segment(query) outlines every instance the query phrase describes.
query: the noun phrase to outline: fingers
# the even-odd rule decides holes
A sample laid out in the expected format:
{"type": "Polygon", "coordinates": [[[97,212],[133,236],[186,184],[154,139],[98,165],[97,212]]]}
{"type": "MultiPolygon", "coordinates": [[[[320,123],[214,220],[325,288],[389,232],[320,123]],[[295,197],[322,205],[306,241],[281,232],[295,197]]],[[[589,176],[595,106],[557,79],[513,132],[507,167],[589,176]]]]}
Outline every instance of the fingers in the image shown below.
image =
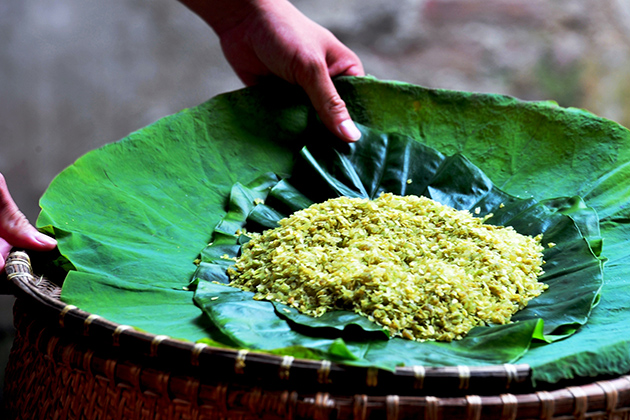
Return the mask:
{"type": "Polygon", "coordinates": [[[4,177],[0,173],[0,238],[9,245],[35,250],[52,250],[56,245],[56,241],[52,238],[37,231],[20,211],[10,195],[4,177]]]}
{"type": "Polygon", "coordinates": [[[330,32],[325,31],[325,39],[322,43],[323,49],[323,56],[310,57],[314,62],[302,64],[307,68],[304,80],[296,79],[306,92],[322,121],[327,127],[331,131],[346,142],[353,142],[360,139],[361,134],[352,120],[346,107],[331,79],[336,76],[361,76],[365,74],[360,60],[356,54],[339,41],[330,33],[330,32]]]}
{"type": "Polygon", "coordinates": [[[344,45],[339,43],[335,37],[335,48],[331,48],[327,55],[326,60],[329,70],[330,77],[339,76],[365,76],[365,72],[361,61],[355,53],[344,45]]]}
{"type": "Polygon", "coordinates": [[[335,73],[334,75],[341,76],[365,76],[365,73],[361,64],[360,63],[351,66],[342,72],[335,73]]]}
{"type": "Polygon", "coordinates": [[[0,239],[0,272],[1,274],[5,266],[7,257],[12,247],[11,245],[1,238],[0,239]]]}
{"type": "Polygon", "coordinates": [[[303,77],[295,78],[305,91],[323,123],[331,132],[335,133],[338,137],[347,142],[354,142],[360,139],[361,134],[351,118],[344,102],[338,93],[332,81],[327,67],[321,64],[311,65],[303,77]]]}
{"type": "Polygon", "coordinates": [[[262,77],[274,75],[292,83],[296,83],[304,89],[321,119],[328,129],[346,142],[354,142],[362,136],[353,122],[345,105],[330,78],[341,75],[360,76],[364,75],[362,64],[358,57],[327,30],[306,17],[288,1],[277,0],[269,1],[257,0],[251,13],[237,25],[220,30],[213,26],[219,35],[222,48],[226,58],[241,80],[248,86],[258,83],[262,77]]]}

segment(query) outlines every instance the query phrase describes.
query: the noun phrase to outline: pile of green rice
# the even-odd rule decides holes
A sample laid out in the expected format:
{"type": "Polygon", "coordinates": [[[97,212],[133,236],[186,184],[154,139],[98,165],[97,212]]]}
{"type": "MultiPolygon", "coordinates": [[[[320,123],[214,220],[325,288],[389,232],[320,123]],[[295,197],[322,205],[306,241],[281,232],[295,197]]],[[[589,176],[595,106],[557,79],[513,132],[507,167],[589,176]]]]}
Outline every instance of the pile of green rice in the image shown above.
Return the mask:
{"type": "Polygon", "coordinates": [[[232,286],[255,293],[255,299],[281,302],[296,308],[301,312],[316,317],[332,310],[352,310],[383,326],[393,336],[400,336],[412,340],[431,340],[448,341],[460,339],[474,326],[509,323],[512,315],[545,290],[546,286],[536,280],[543,272],[541,236],[533,237],[521,235],[509,227],[498,227],[484,224],[485,219],[474,217],[469,211],[459,211],[424,197],[384,194],[374,200],[341,197],[311,206],[280,221],[278,228],[257,234],[243,247],[242,254],[228,271],[232,286]]]}

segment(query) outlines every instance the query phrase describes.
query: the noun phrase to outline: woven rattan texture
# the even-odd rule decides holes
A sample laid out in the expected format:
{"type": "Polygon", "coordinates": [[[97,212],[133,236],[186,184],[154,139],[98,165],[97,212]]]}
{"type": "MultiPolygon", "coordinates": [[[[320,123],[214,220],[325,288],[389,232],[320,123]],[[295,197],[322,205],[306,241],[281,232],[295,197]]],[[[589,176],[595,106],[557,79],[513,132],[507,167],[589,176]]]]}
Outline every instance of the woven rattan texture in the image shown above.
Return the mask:
{"type": "Polygon", "coordinates": [[[15,313],[17,333],[6,374],[5,398],[7,419],[235,419],[350,419],[404,419],[408,418],[434,420],[443,419],[607,419],[630,420],[630,380],[626,378],[549,392],[543,391],[525,395],[506,394],[482,397],[474,395],[456,398],[350,395],[332,395],[325,393],[302,395],[290,390],[278,391],[265,390],[263,386],[245,386],[234,383],[208,382],[195,377],[142,366],[125,359],[108,358],[107,354],[77,344],[27,313],[31,311],[18,302],[15,313]]]}
{"type": "MultiPolygon", "coordinates": [[[[168,372],[144,369],[139,365],[115,359],[101,360],[93,350],[81,348],[57,336],[47,334],[41,324],[16,310],[16,324],[17,332],[6,373],[5,408],[7,419],[168,419],[276,419],[293,417],[292,411],[301,408],[309,409],[310,404],[298,404],[296,396],[288,392],[265,393],[261,388],[241,389],[224,385],[201,385],[198,379],[190,377],[174,377],[168,372]],[[175,387],[188,390],[188,395],[172,395],[175,387]],[[78,369],[77,362],[84,365],[78,369]]],[[[303,412],[300,416],[314,417],[312,413],[303,412]]]]}
{"type": "MultiPolygon", "coordinates": [[[[330,387],[345,376],[330,376],[331,363],[319,363],[317,371],[311,368],[305,369],[316,381],[317,386],[303,386],[302,380],[295,381],[295,365],[305,362],[284,357],[256,362],[253,354],[241,350],[228,357],[204,346],[191,345],[191,351],[166,353],[175,343],[165,336],[153,336],[137,340],[131,327],[113,324],[59,301],[57,295],[50,301],[51,287],[40,288],[46,281],[31,275],[26,255],[17,255],[18,264],[7,265],[7,271],[17,287],[28,293],[19,293],[14,312],[16,335],[5,377],[5,415],[7,419],[264,419],[322,419],[366,420],[371,419],[472,419],[607,419],[630,420],[630,376],[553,388],[520,392],[512,387],[495,394],[488,393],[484,386],[469,387],[471,370],[459,366],[455,383],[443,389],[423,380],[418,394],[399,394],[387,387],[391,395],[380,393],[364,394],[366,383],[381,384],[376,370],[368,370],[356,378],[354,386],[330,387]],[[182,356],[189,364],[166,363],[172,358],[157,357],[164,354],[182,356]],[[271,375],[251,375],[251,369],[258,364],[271,375]],[[106,328],[105,341],[96,341],[96,327],[106,328]]],[[[414,367],[415,382],[424,377],[425,368],[414,367]]],[[[500,367],[485,373],[492,375],[508,368],[500,367]]],[[[407,382],[404,375],[397,380],[407,382]]]]}

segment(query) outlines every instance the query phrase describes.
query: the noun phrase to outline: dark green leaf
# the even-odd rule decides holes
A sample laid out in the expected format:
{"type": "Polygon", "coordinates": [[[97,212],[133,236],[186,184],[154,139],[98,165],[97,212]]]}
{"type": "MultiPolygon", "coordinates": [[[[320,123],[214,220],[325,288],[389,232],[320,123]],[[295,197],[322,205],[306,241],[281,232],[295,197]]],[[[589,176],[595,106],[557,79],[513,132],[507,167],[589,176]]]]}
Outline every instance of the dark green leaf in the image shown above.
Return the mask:
{"type": "MultiPolygon", "coordinates": [[[[513,227],[520,233],[533,236],[544,233],[545,243],[557,244],[545,252],[547,274],[540,280],[550,285],[549,289],[514,317],[515,324],[474,329],[472,334],[457,343],[410,343],[400,338],[377,344],[378,338],[373,337],[374,325],[366,319],[351,312],[333,310],[318,318],[310,317],[284,305],[256,303],[257,317],[252,316],[252,292],[230,292],[221,305],[213,304],[207,297],[208,286],[204,286],[202,298],[198,288],[196,300],[221,331],[242,345],[258,349],[293,346],[321,350],[321,338],[344,338],[344,351],[335,353],[335,357],[351,354],[350,360],[390,367],[409,362],[423,348],[433,349],[430,358],[424,356],[417,362],[447,364],[465,357],[469,363],[481,362],[507,363],[524,355],[534,338],[550,342],[568,337],[586,322],[602,285],[601,263],[591,250],[584,233],[599,236],[598,218],[593,210],[587,207],[579,197],[549,199],[539,203],[532,199],[526,200],[511,196],[494,187],[488,177],[461,155],[446,157],[408,137],[398,135],[392,136],[358,125],[363,134],[362,141],[351,145],[340,145],[330,139],[330,135],[318,129],[321,137],[309,141],[301,153],[302,157],[289,181],[281,180],[278,187],[266,185],[281,208],[289,203],[309,205],[314,197],[322,200],[346,193],[373,198],[376,193],[391,192],[388,187],[412,186],[407,181],[411,166],[418,174],[424,162],[430,167],[424,173],[422,192],[437,201],[462,209],[494,214],[489,220],[513,227]],[[351,325],[359,334],[341,336],[340,332],[347,332],[351,325]],[[414,151],[406,156],[399,151],[414,151]],[[358,353],[370,355],[359,357],[358,353]]],[[[262,225],[274,227],[282,214],[270,207],[274,201],[269,200],[261,213],[243,212],[239,206],[225,217],[234,221],[234,229],[250,228],[252,215],[256,226],[261,225],[262,213],[269,220],[262,225]]],[[[226,272],[205,273],[202,265],[197,275],[204,279],[221,283],[229,283],[226,272]]],[[[217,252],[202,252],[202,260],[206,263],[208,256],[217,252]]],[[[237,194],[250,195],[240,185],[237,194]]],[[[238,255],[236,249],[230,256],[238,255]]],[[[260,184],[255,181],[252,189],[260,184]]]]}
{"type": "Polygon", "coordinates": [[[316,318],[301,313],[296,309],[290,306],[276,302],[272,302],[276,312],[277,316],[290,322],[294,330],[299,330],[301,326],[305,327],[307,332],[311,335],[315,334],[328,335],[324,330],[331,329],[335,335],[337,331],[345,332],[344,337],[352,336],[356,339],[372,340],[389,339],[389,334],[382,327],[363,316],[351,311],[330,311],[325,313],[321,316],[316,318]],[[317,331],[308,331],[311,329],[320,329],[317,331]]]}

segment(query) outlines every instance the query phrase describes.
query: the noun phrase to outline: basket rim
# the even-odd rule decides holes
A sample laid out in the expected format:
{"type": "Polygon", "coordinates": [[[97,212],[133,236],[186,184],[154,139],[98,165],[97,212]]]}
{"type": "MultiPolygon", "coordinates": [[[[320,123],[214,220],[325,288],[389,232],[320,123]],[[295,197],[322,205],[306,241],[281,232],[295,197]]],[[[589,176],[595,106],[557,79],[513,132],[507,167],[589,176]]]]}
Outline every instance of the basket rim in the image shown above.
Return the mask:
{"type": "MultiPolygon", "coordinates": [[[[221,366],[223,372],[240,379],[245,379],[263,371],[285,384],[300,388],[324,387],[329,383],[358,385],[358,389],[373,395],[397,393],[403,396],[428,395],[435,392],[435,386],[441,386],[458,395],[465,395],[471,392],[489,395],[507,392],[517,393],[527,393],[535,390],[531,385],[531,368],[525,364],[510,364],[479,366],[447,366],[441,367],[409,366],[399,367],[392,372],[370,367],[359,367],[323,360],[310,360],[259,352],[252,350],[214,347],[203,343],[194,343],[167,336],[138,330],[129,325],[118,324],[64,302],[60,298],[60,287],[43,277],[35,277],[29,255],[25,251],[13,250],[9,255],[6,262],[7,279],[14,287],[16,296],[26,298],[46,310],[55,326],[72,335],[95,340],[101,345],[131,355],[150,359],[170,366],[175,362],[179,368],[198,369],[221,366]]],[[[627,384],[630,389],[630,378],[627,384]]]]}
{"type": "MultiPolygon", "coordinates": [[[[581,419],[595,417],[610,418],[625,417],[630,410],[630,375],[607,381],[599,381],[583,386],[524,394],[503,393],[499,395],[466,395],[462,397],[408,396],[395,395],[337,394],[319,391],[299,392],[291,388],[273,389],[262,388],[260,383],[243,384],[221,381],[212,383],[190,375],[167,371],[123,358],[112,358],[53,330],[38,314],[30,311],[32,304],[19,299],[16,303],[15,313],[20,351],[30,352],[30,356],[61,369],[67,377],[99,382],[109,389],[127,389],[134,395],[141,394],[150,398],[159,398],[170,407],[206,411],[214,418],[219,411],[224,418],[232,418],[229,414],[234,412],[240,419],[243,414],[252,414],[257,418],[272,418],[290,420],[297,418],[314,419],[365,420],[375,418],[386,418],[392,420],[423,416],[427,420],[458,419],[535,419],[570,418],[581,419]]],[[[14,377],[12,384],[18,383],[14,377]]]]}

